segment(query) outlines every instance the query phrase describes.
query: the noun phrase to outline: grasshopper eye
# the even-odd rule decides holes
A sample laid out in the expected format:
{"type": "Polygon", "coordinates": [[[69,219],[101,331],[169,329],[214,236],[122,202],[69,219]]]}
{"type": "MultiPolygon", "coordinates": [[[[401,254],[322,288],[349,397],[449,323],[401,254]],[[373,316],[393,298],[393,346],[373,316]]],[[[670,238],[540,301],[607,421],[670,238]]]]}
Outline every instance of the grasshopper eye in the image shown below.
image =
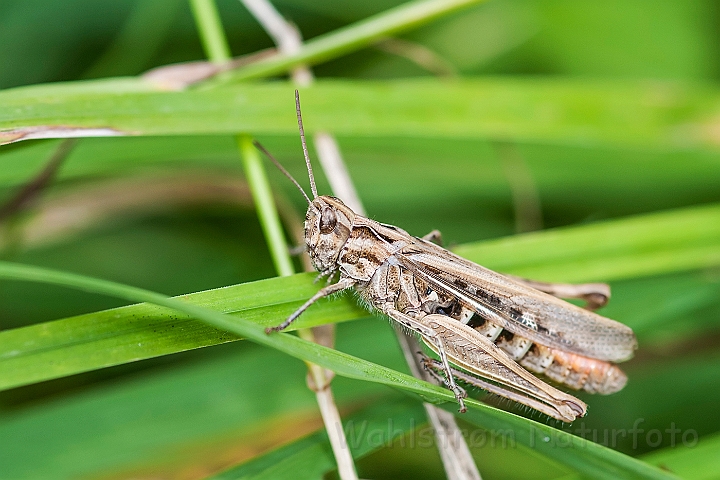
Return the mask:
{"type": "Polygon", "coordinates": [[[324,234],[328,234],[334,230],[336,225],[336,216],[332,208],[327,208],[322,211],[320,222],[320,232],[324,234]]]}

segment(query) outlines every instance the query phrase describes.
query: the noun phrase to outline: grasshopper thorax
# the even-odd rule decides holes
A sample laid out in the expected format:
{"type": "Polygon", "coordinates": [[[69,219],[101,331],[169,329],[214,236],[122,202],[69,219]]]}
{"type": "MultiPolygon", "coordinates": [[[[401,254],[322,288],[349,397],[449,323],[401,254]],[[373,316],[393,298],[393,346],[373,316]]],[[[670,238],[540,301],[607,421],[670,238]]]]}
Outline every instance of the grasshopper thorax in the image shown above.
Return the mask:
{"type": "Polygon", "coordinates": [[[305,240],[309,256],[316,270],[322,273],[330,273],[338,269],[338,258],[343,247],[350,237],[355,216],[354,212],[339,199],[331,196],[319,196],[313,199],[308,209],[304,226],[305,240]]]}

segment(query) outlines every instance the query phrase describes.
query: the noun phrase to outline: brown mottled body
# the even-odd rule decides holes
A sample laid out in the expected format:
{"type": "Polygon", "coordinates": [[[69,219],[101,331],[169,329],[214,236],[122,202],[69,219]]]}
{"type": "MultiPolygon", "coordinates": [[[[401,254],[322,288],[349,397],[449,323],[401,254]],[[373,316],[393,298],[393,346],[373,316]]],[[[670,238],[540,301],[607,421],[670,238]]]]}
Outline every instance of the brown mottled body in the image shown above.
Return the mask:
{"type": "MultiPolygon", "coordinates": [[[[621,361],[631,355],[633,348],[617,349],[613,352],[603,350],[602,345],[593,345],[594,354],[601,358],[592,358],[534,342],[477,315],[472,302],[463,301],[455,295],[424,280],[411,269],[402,266],[406,261],[403,257],[412,259],[413,252],[429,247],[441,250],[454,263],[471,263],[423,239],[412,237],[401,229],[356,216],[354,221],[360,225],[353,228],[351,235],[341,251],[339,259],[341,273],[358,280],[355,287],[369,303],[381,311],[391,304],[398,310],[415,318],[440,312],[474,328],[503,350],[514,360],[527,369],[575,389],[584,389],[590,393],[611,394],[623,388],[627,379],[623,372],[607,360],[621,361]]],[[[563,303],[562,308],[576,311],[576,316],[593,318],[596,323],[605,323],[612,335],[602,331],[588,339],[582,348],[587,349],[590,344],[609,342],[632,344],[633,334],[627,327],[618,329],[618,323],[574,306],[538,291],[528,293],[525,287],[509,276],[507,285],[514,283],[516,288],[534,297],[548,297],[544,301],[552,304],[563,303]]],[[[521,310],[522,304],[516,301],[504,304],[499,296],[492,297],[488,292],[478,293],[477,287],[456,278],[453,283],[456,288],[486,300],[499,309],[506,309],[524,326],[536,323],[531,312],[521,310]]],[[[484,268],[497,283],[499,275],[484,268]]],[[[595,330],[601,330],[596,324],[595,330]]]]}
{"type": "MultiPolygon", "coordinates": [[[[603,305],[609,297],[609,287],[601,284],[572,285],[543,283],[499,274],[456,255],[429,241],[440,237],[436,231],[423,238],[413,237],[400,228],[380,223],[358,215],[337,198],[317,195],[303,132],[298,95],[296,91],[297,116],[313,195],[312,200],[302,191],[309,204],[304,226],[307,251],[317,271],[330,278],[339,273],[338,281],[320,290],[279,326],[267,329],[267,333],[284,329],[319,298],[354,287],[368,304],[419,335],[428,346],[438,354],[440,361],[425,360],[431,372],[440,371],[445,375],[440,380],[453,391],[462,413],[466,392],[455,383],[457,378],[528,406],[560,420],[569,422],[586,413],[586,405],[578,399],[544,382],[529,372],[539,373],[561,384],[595,393],[613,393],[625,386],[626,376],[613,364],[631,357],[637,345],[633,331],[624,325],[559,299],[563,297],[584,299],[590,309],[603,305]]],[[[300,185],[285,172],[301,191],[300,185]]]]}
{"type": "MultiPolygon", "coordinates": [[[[316,268],[324,275],[341,274],[338,283],[325,288],[334,291],[354,286],[368,304],[421,335],[424,341],[441,357],[440,368],[459,376],[450,363],[500,385],[481,382],[483,388],[524,403],[564,421],[570,421],[586,412],[584,403],[543,382],[528,371],[539,373],[561,384],[595,393],[612,393],[624,387],[627,377],[612,363],[630,358],[635,347],[634,335],[628,327],[528,286],[520,279],[504,276],[468,261],[424,239],[414,237],[396,227],[379,223],[356,214],[335,197],[319,196],[313,201],[305,222],[308,250],[316,268]]],[[[461,401],[464,394],[449,375],[446,383],[461,401]]]]}

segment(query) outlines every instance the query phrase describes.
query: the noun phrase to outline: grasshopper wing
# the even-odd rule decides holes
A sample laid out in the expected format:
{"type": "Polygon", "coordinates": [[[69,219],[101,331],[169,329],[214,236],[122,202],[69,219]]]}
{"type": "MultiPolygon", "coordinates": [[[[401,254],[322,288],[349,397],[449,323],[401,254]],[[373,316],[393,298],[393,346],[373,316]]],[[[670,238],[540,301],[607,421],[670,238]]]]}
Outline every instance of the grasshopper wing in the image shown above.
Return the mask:
{"type": "Polygon", "coordinates": [[[609,362],[619,362],[631,358],[637,346],[635,335],[629,327],[534,289],[505,276],[464,259],[428,241],[416,238],[414,244],[405,247],[401,254],[403,266],[412,270],[436,289],[457,298],[461,303],[492,323],[541,345],[609,362]]]}

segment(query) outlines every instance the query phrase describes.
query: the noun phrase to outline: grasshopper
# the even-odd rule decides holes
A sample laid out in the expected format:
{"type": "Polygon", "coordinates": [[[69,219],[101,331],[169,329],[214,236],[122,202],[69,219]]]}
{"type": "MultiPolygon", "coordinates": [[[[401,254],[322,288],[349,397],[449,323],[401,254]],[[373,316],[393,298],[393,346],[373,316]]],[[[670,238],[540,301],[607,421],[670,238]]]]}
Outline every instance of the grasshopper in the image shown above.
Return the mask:
{"type": "Polygon", "coordinates": [[[440,233],[435,231],[421,238],[414,237],[398,227],[377,222],[357,214],[336,197],[318,195],[304,133],[298,92],[295,91],[296,111],[302,146],[313,198],[309,198],[300,185],[263,146],[255,143],[301,191],[308,204],[304,228],[306,249],[320,278],[327,277],[328,283],[279,325],[266,329],[267,333],[285,329],[317,300],[353,287],[368,306],[386,315],[402,326],[418,334],[440,360],[426,358],[422,361],[432,375],[452,390],[462,412],[466,411],[464,400],[467,395],[456,379],[525,405],[564,422],[570,422],[586,414],[587,406],[584,402],[548,384],[529,372],[543,374],[554,382],[593,393],[610,394],[623,388],[628,378],[614,363],[629,359],[638,345],[630,327],[589,311],[605,304],[609,298],[609,287],[604,284],[571,285],[542,283],[497,273],[458,256],[440,246],[440,233]],[[584,309],[559,298],[582,298],[587,304],[584,309]],[[329,283],[337,275],[337,282],[329,283]]]}

